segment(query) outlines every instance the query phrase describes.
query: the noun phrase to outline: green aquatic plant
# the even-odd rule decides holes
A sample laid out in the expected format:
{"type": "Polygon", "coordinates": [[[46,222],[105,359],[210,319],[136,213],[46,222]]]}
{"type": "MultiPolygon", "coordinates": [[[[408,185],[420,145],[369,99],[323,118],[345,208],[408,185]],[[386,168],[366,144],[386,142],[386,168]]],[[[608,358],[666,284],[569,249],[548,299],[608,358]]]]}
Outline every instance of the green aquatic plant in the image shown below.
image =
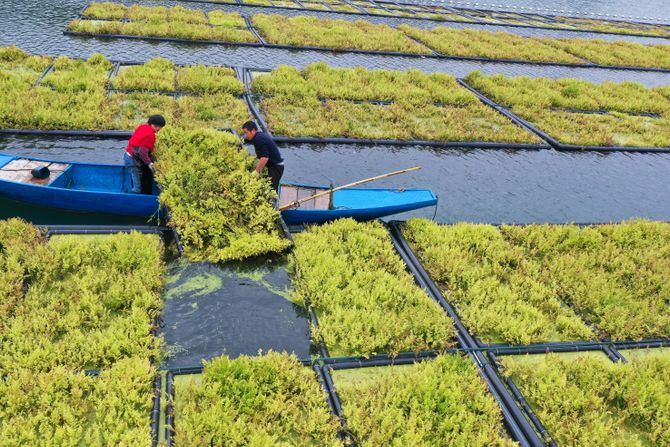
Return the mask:
{"type": "Polygon", "coordinates": [[[527,361],[511,357],[503,359],[506,375],[512,377],[531,404],[539,418],[559,445],[623,446],[670,446],[670,383],[670,357],[660,358],[634,359],[628,363],[613,364],[607,360],[585,355],[573,360],[563,359],[561,355],[550,354],[533,361],[527,361]]]}
{"type": "Polygon", "coordinates": [[[445,27],[437,27],[430,30],[426,30],[405,25],[400,25],[398,29],[432,49],[442,54],[450,56],[487,58],[492,59],[504,59],[549,62],[574,63],[583,63],[583,61],[563,49],[549,45],[546,41],[530,37],[523,37],[510,33],[468,29],[457,29],[445,27]]]}
{"type": "Polygon", "coordinates": [[[215,445],[239,446],[256,445],[343,446],[342,442],[336,437],[340,426],[336,418],[330,413],[326,402],[327,398],[312,369],[301,364],[295,356],[270,352],[265,355],[253,357],[241,356],[233,360],[224,355],[206,363],[201,380],[185,379],[176,384],[175,413],[176,429],[174,446],[215,445]]]}
{"type": "Polygon", "coordinates": [[[404,263],[394,250],[386,229],[379,223],[358,223],[350,219],[343,219],[323,226],[315,227],[296,236],[296,244],[290,264],[293,277],[294,301],[303,306],[310,305],[318,315],[319,327],[312,327],[315,338],[324,340],[332,355],[370,355],[381,353],[396,355],[401,352],[441,349],[454,345],[453,323],[427,294],[415,284],[404,263]]]}
{"type": "Polygon", "coordinates": [[[174,123],[174,119],[176,108],[176,102],[174,97],[155,93],[114,93],[109,95],[105,102],[103,111],[106,122],[104,128],[112,129],[131,130],[135,129],[140,124],[146,122],[148,116],[155,114],[160,114],[164,116],[168,123],[174,123]]]}
{"type": "Polygon", "coordinates": [[[397,366],[370,368],[367,377],[347,381],[349,370],[337,370],[333,372],[335,386],[342,401],[343,412],[356,443],[363,447],[387,445],[413,445],[512,446],[517,444],[503,434],[502,416],[498,406],[469,358],[457,355],[442,355],[435,359],[408,366],[397,366]]]}
{"type": "Polygon", "coordinates": [[[177,86],[177,90],[181,92],[197,93],[201,94],[206,93],[228,93],[234,95],[240,95],[244,93],[244,84],[236,77],[235,72],[232,68],[224,67],[216,67],[201,65],[193,65],[179,68],[176,79],[177,86]]]}
{"type": "Polygon", "coordinates": [[[208,295],[223,287],[223,281],[221,277],[211,273],[203,272],[203,273],[190,277],[176,286],[169,288],[165,296],[166,299],[173,299],[179,297],[195,298],[198,297],[208,295]]]}
{"type": "Polygon", "coordinates": [[[54,61],[52,69],[44,78],[41,82],[41,85],[50,87],[59,92],[73,92],[71,93],[94,91],[103,92],[106,80],[113,65],[102,54],[96,53],[87,60],[81,60],[71,59],[62,55],[54,61]]]}
{"type": "Polygon", "coordinates": [[[97,19],[106,19],[119,20],[125,18],[128,8],[123,4],[111,2],[94,2],[89,4],[83,12],[82,17],[97,19]]]}
{"type": "Polygon", "coordinates": [[[290,246],[290,241],[281,235],[276,222],[280,214],[273,208],[272,199],[276,196],[266,178],[252,175],[254,160],[240,145],[236,137],[229,133],[210,130],[184,130],[171,128],[163,130],[158,136],[156,174],[162,189],[160,202],[171,209],[171,222],[178,230],[187,255],[191,260],[205,260],[216,262],[239,259],[268,253],[279,252],[290,246]]]}
{"type": "Polygon", "coordinates": [[[208,11],[209,23],[213,26],[218,26],[234,28],[246,28],[246,23],[243,17],[239,13],[233,12],[227,12],[220,10],[214,10],[209,12],[208,11]]]}
{"type": "Polygon", "coordinates": [[[211,128],[215,129],[234,128],[238,128],[240,124],[250,119],[250,115],[245,102],[241,99],[226,93],[220,93],[211,95],[197,96],[181,96],[177,101],[179,116],[178,122],[181,127],[188,128],[211,128]]]}
{"type": "Polygon", "coordinates": [[[575,56],[598,64],[616,66],[627,66],[651,68],[670,68],[670,45],[665,44],[653,45],[646,45],[634,42],[620,41],[609,41],[598,39],[554,39],[542,38],[541,42],[575,56]]]}
{"type": "Polygon", "coordinates": [[[302,46],[311,46],[335,49],[351,49],[375,51],[385,51],[420,54],[430,54],[430,50],[424,46],[408,38],[401,32],[386,25],[380,25],[358,20],[354,22],[342,20],[322,19],[304,16],[289,17],[276,15],[255,14],[252,19],[253,24],[266,41],[276,44],[302,46]]]}
{"type": "Polygon", "coordinates": [[[120,67],[119,72],[112,78],[111,82],[112,88],[126,90],[147,91],[170,92],[175,91],[175,85],[176,69],[173,62],[163,58],[155,58],[143,64],[137,65],[124,66],[120,67]]]}
{"type": "Polygon", "coordinates": [[[425,267],[444,293],[447,300],[453,304],[468,329],[486,342],[504,342],[516,344],[527,344],[533,342],[591,339],[594,335],[590,328],[570,309],[564,306],[551,285],[543,283],[542,264],[524,256],[523,250],[506,240],[500,230],[490,225],[461,224],[453,225],[439,225],[424,219],[411,219],[403,227],[403,233],[425,267]]]}

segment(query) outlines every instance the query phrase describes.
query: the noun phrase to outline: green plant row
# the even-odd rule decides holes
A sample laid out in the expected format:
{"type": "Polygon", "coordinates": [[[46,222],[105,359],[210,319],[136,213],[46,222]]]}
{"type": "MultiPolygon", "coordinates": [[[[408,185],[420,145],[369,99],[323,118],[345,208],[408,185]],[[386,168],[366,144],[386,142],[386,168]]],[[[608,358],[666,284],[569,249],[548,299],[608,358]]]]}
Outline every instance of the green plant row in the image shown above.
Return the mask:
{"type": "Polygon", "coordinates": [[[670,146],[670,98],[667,87],[651,89],[633,82],[595,84],[577,79],[556,79],[518,77],[510,78],[499,75],[485,76],[478,72],[472,72],[465,79],[470,85],[564,144],[604,146],[642,146],[665,147],[670,146]],[[649,112],[657,116],[639,116],[649,112]],[[609,113],[587,113],[589,112],[604,111],[609,113]]]}
{"type": "Polygon", "coordinates": [[[570,360],[554,354],[550,354],[539,359],[519,359],[515,357],[503,358],[506,375],[511,376],[529,401],[537,415],[559,445],[608,446],[670,446],[670,356],[634,359],[629,363],[613,364],[606,359],[586,355],[570,360]]]}
{"type": "Polygon", "coordinates": [[[505,436],[500,409],[469,358],[458,355],[443,355],[431,360],[409,366],[396,366],[334,371],[333,378],[348,426],[357,444],[362,447],[391,446],[512,446],[517,444],[505,436]]]}
{"type": "Polygon", "coordinates": [[[176,128],[166,128],[158,134],[157,148],[156,179],[161,186],[160,203],[170,209],[172,223],[178,231],[187,256],[192,260],[205,260],[213,262],[242,259],[247,257],[282,251],[290,246],[290,241],[282,236],[277,224],[279,213],[272,205],[276,196],[266,178],[252,175],[254,160],[241,146],[237,138],[230,133],[199,129],[195,130],[184,130],[176,128]]]}
{"type": "MultiPolygon", "coordinates": [[[[502,13],[494,11],[476,10],[456,10],[435,5],[404,4],[386,3],[382,4],[365,1],[353,0],[346,3],[339,0],[318,0],[302,1],[298,4],[292,0],[240,0],[243,5],[255,5],[326,11],[330,10],[327,5],[335,11],[382,15],[394,17],[426,18],[436,20],[471,22],[477,20],[487,23],[502,25],[517,25],[550,28],[561,28],[598,31],[621,34],[634,34],[666,37],[670,36],[667,26],[659,25],[621,22],[604,20],[554,16],[550,17],[524,13],[523,16],[513,13],[502,13]]],[[[123,10],[115,6],[109,8],[106,16],[117,18],[123,17],[123,10]]],[[[95,17],[103,7],[93,4],[88,13],[90,17],[95,17]]],[[[236,3],[232,0],[212,0],[221,3],[236,3]]]]}
{"type": "Polygon", "coordinates": [[[413,219],[406,224],[403,231],[431,275],[454,305],[468,328],[487,342],[521,343],[589,339],[598,334],[616,340],[632,340],[670,336],[670,312],[667,305],[667,286],[670,282],[667,246],[670,241],[670,224],[642,221],[580,228],[574,225],[493,226],[466,224],[441,226],[425,220],[413,219]],[[574,314],[573,307],[598,327],[600,333],[596,334],[574,314]]]}
{"type": "MultiPolygon", "coordinates": [[[[348,49],[368,51],[396,52],[414,54],[429,54],[435,51],[442,55],[475,58],[519,60],[533,62],[584,64],[592,63],[611,66],[626,66],[670,69],[670,45],[647,45],[630,42],[587,39],[570,39],[522,37],[513,33],[443,27],[424,29],[403,24],[396,28],[360,20],[356,21],[321,19],[315,17],[256,14],[251,17],[253,25],[267,43],[303,47],[317,47],[341,50],[348,49]]],[[[75,20],[68,25],[70,31],[88,34],[122,34],[236,42],[257,42],[249,30],[242,31],[231,26],[242,26],[245,22],[241,16],[215,11],[209,13],[209,19],[216,27],[200,23],[208,20],[203,11],[194,9],[132,6],[126,12],[127,24],[118,20],[120,5],[112,3],[94,4],[83,15],[95,18],[105,17],[113,20],[75,20]],[[189,17],[189,21],[176,21],[171,16],[189,17]],[[214,17],[224,17],[220,21],[226,24],[214,23],[214,17]],[[242,39],[238,33],[243,33],[248,39],[242,39]],[[131,14],[136,9],[143,14],[131,14]],[[109,8],[108,14],[99,10],[109,8]]]]}
{"type": "Polygon", "coordinates": [[[244,100],[236,96],[244,90],[242,84],[232,76],[231,69],[196,65],[175,70],[171,62],[158,58],[143,65],[128,67],[108,83],[108,75],[113,65],[100,54],[92,55],[87,61],[70,59],[63,56],[53,60],[53,67],[38,86],[33,86],[42,73],[51,63],[50,58],[28,55],[16,47],[0,48],[0,128],[118,130],[132,130],[150,115],[156,113],[164,114],[169,123],[188,128],[214,128],[237,127],[250,117],[244,100]],[[176,97],[141,91],[146,89],[193,92],[200,95],[176,97]],[[108,87],[138,91],[127,93],[106,93],[108,87]]]}
{"type": "Polygon", "coordinates": [[[313,370],[303,365],[293,356],[270,352],[265,355],[253,357],[243,356],[231,361],[226,355],[206,363],[202,376],[195,379],[188,376],[177,376],[175,387],[175,419],[176,431],[174,442],[175,447],[212,445],[223,446],[343,446],[342,442],[336,438],[340,428],[338,420],[330,414],[326,401],[327,397],[317,380],[313,370]]]}
{"type": "Polygon", "coordinates": [[[178,6],[173,7],[132,5],[128,7],[118,3],[106,2],[104,3],[91,3],[81,16],[90,18],[86,20],[76,20],[70,23],[69,29],[78,32],[104,34],[118,34],[154,36],[194,40],[216,40],[240,43],[245,42],[257,42],[256,37],[248,30],[244,18],[238,13],[231,13],[218,10],[207,13],[201,10],[189,9],[178,6]]]}
{"type": "Polygon", "coordinates": [[[303,306],[311,305],[318,317],[319,325],[312,328],[315,339],[323,339],[332,356],[386,353],[396,355],[401,352],[440,349],[454,346],[453,324],[436,302],[432,300],[414,282],[401,259],[395,252],[386,229],[379,223],[358,223],[350,219],[343,219],[327,225],[315,227],[296,236],[296,245],[290,263],[294,288],[294,301],[303,306]]]}
{"type": "Polygon", "coordinates": [[[410,140],[451,141],[479,141],[521,143],[540,143],[539,139],[479,101],[476,96],[458,84],[453,76],[445,74],[426,74],[413,70],[406,72],[399,71],[331,68],[321,62],[301,70],[281,65],[269,75],[256,76],[252,84],[252,92],[262,96],[260,105],[271,131],[277,135],[410,140]],[[391,100],[392,104],[355,103],[349,100],[391,100]]]}

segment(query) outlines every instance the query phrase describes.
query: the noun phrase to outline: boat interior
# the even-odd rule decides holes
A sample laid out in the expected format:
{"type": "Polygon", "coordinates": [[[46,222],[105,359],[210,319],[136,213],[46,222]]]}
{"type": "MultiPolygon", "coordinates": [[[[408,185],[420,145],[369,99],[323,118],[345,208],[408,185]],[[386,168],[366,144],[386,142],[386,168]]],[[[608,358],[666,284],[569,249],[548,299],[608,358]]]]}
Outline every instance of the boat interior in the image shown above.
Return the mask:
{"type": "MultiPolygon", "coordinates": [[[[313,196],[326,190],[326,188],[321,188],[293,185],[281,185],[279,203],[280,208],[286,205],[288,205],[298,200],[313,196]]],[[[323,210],[332,209],[331,197],[332,193],[312,199],[306,201],[299,204],[298,208],[304,209],[323,210]]]]}

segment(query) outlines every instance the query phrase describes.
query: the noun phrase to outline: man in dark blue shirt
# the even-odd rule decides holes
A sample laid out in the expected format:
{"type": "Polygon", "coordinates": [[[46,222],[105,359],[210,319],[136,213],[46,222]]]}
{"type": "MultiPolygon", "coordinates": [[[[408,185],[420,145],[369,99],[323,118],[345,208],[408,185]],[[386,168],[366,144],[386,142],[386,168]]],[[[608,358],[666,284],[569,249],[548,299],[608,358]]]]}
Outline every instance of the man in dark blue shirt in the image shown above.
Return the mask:
{"type": "Polygon", "coordinates": [[[263,168],[267,167],[273,189],[278,192],[279,184],[284,171],[283,160],[276,144],[267,132],[259,131],[255,122],[248,121],[243,124],[242,128],[245,139],[254,145],[256,155],[259,160],[255,170],[259,175],[263,168]]]}

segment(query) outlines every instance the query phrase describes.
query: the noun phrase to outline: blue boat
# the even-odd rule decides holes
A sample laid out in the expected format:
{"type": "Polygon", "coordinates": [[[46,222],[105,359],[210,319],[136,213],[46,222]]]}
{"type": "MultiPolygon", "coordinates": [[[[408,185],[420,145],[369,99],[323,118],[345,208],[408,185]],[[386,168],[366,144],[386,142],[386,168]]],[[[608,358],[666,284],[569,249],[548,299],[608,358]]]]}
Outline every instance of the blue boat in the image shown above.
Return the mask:
{"type": "MultiPolygon", "coordinates": [[[[423,189],[379,189],[345,188],[301,203],[296,207],[282,211],[282,217],[287,224],[321,223],[336,219],[349,217],[361,221],[370,220],[390,215],[436,205],[438,200],[431,190],[423,189]]],[[[302,199],[307,198],[322,192],[328,191],[329,187],[314,186],[298,184],[284,184],[280,186],[279,203],[280,208],[302,199]]]]}
{"type": "Polygon", "coordinates": [[[127,193],[128,179],[123,165],[107,165],[64,162],[0,154],[0,196],[28,204],[71,211],[145,217],[163,215],[163,210],[159,207],[157,190],[154,186],[155,195],[147,195],[127,193]],[[31,173],[32,169],[47,166],[51,173],[49,177],[42,179],[35,178],[31,173]]]}

